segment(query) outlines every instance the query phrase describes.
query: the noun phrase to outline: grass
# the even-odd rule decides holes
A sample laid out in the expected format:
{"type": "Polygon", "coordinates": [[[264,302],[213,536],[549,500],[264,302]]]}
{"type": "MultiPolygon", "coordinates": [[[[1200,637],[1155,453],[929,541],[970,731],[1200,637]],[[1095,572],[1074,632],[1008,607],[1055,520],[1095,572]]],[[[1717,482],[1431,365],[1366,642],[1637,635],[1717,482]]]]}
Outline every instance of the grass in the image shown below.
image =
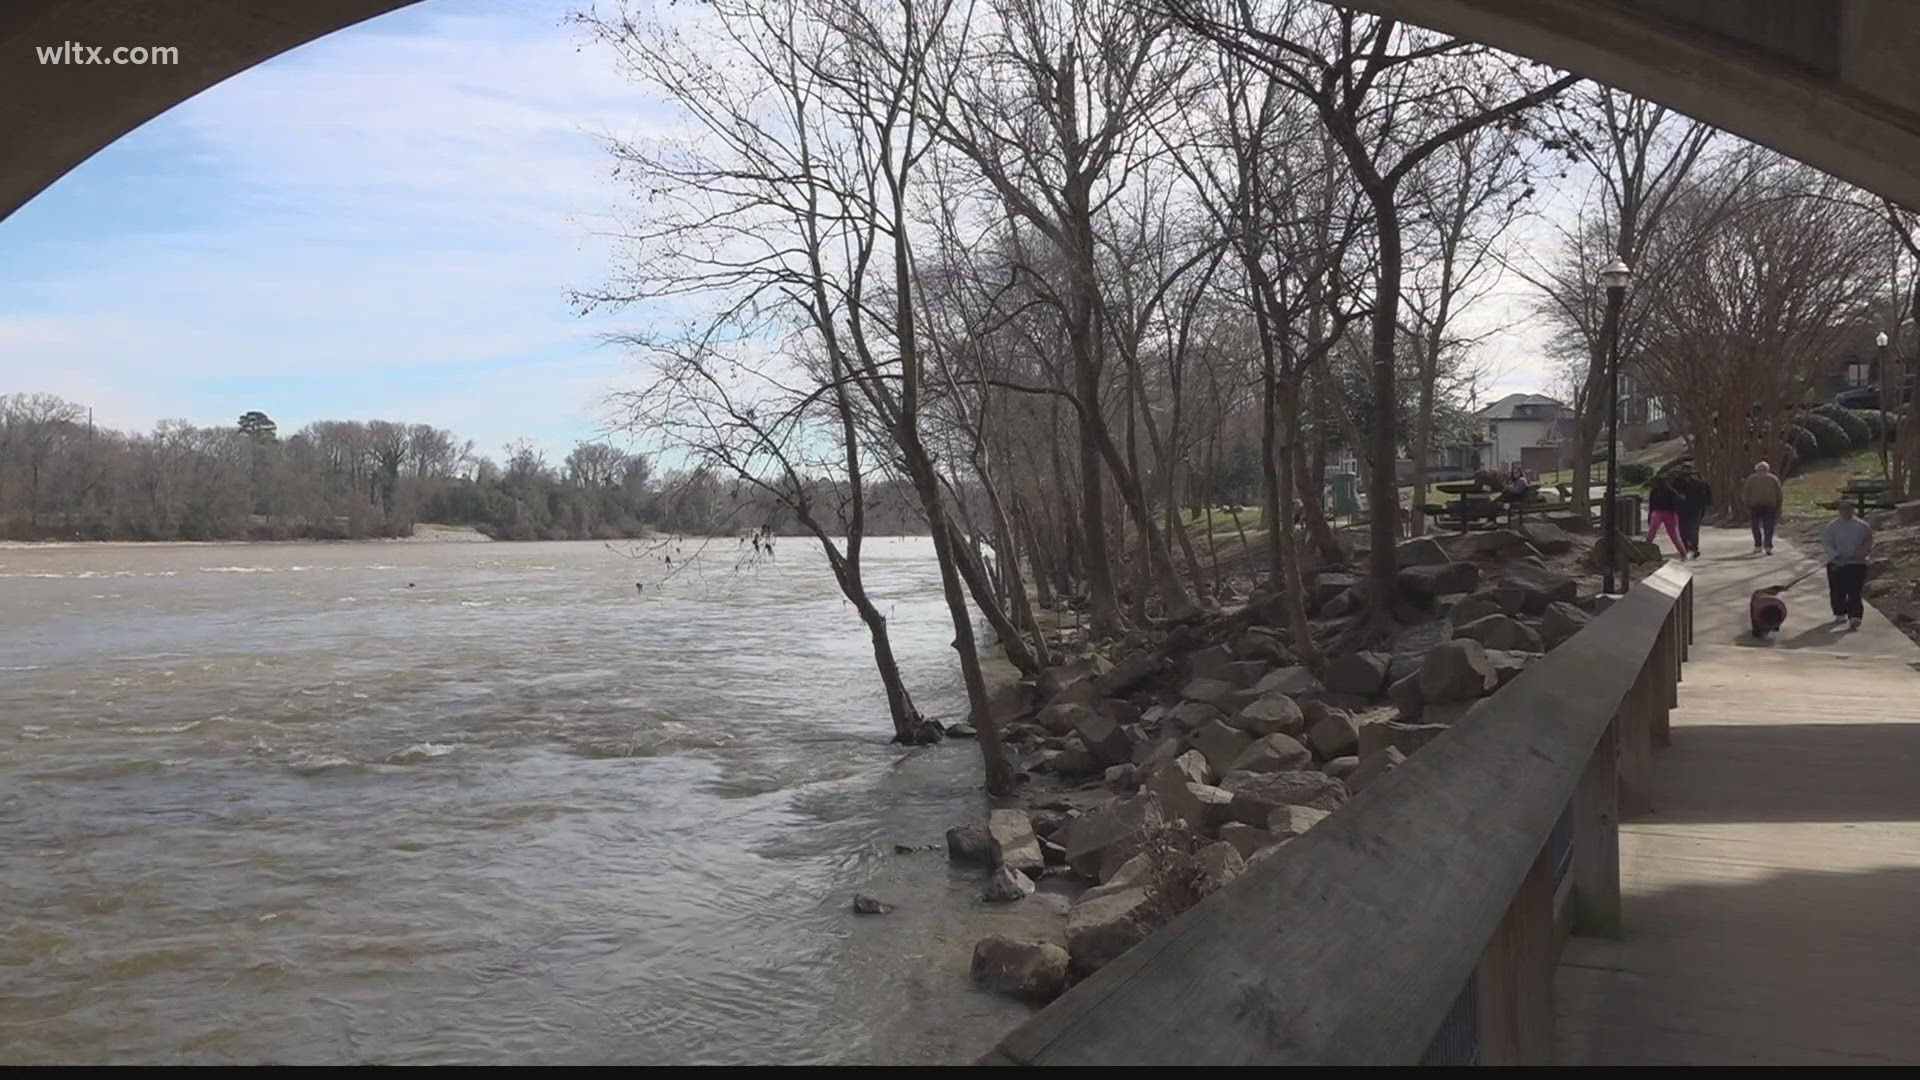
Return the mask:
{"type": "Polygon", "coordinates": [[[1875,444],[1840,457],[1816,463],[1816,467],[1805,470],[1784,482],[1785,500],[1783,511],[1787,517],[1828,517],[1832,510],[1820,504],[1836,502],[1842,488],[1853,478],[1885,478],[1881,467],[1879,446],[1875,444]]]}

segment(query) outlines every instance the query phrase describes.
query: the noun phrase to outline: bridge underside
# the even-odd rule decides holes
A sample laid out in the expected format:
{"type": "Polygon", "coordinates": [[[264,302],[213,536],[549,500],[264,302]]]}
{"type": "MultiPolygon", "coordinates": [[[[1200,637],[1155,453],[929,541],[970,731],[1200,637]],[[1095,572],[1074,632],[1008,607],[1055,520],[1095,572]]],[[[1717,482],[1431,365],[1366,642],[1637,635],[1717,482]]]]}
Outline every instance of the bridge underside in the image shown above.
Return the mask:
{"type": "MultiPolygon", "coordinates": [[[[1659,101],[1832,172],[1866,188],[1920,209],[1920,82],[1909,75],[1920,48],[1920,4],[1900,0],[1345,0],[1354,6],[1470,37],[1574,71],[1659,101]]],[[[0,220],[112,141],[179,102],[275,55],[354,23],[405,6],[415,0],[328,0],[324,3],[264,3],[257,0],[9,0],[0,6],[0,220]],[[178,47],[178,66],[42,65],[34,50],[68,41],[97,45],[178,47]]]]}

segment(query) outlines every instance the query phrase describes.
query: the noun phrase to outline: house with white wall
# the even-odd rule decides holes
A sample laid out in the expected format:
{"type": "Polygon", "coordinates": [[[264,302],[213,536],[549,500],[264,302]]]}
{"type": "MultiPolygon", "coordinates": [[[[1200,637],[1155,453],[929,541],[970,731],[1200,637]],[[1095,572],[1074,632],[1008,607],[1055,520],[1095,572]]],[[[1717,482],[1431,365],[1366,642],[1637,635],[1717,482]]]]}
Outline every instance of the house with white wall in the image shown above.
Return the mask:
{"type": "MultiPolygon", "coordinates": [[[[1484,426],[1487,443],[1483,465],[1502,471],[1523,460],[1523,449],[1530,447],[1565,446],[1574,433],[1574,411],[1559,400],[1541,394],[1513,393],[1501,398],[1473,414],[1484,426]]],[[[1535,458],[1537,453],[1525,457],[1535,458]]]]}

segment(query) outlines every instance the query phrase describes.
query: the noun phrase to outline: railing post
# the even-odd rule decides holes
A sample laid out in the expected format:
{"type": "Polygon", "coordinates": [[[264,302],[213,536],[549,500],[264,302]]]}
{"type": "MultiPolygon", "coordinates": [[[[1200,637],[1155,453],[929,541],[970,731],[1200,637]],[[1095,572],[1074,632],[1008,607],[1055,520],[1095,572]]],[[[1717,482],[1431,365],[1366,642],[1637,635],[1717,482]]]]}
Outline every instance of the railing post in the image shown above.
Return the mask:
{"type": "Polygon", "coordinates": [[[1619,840],[1618,719],[1605,726],[1574,794],[1572,862],[1571,929],[1577,934],[1608,937],[1618,936],[1621,914],[1619,840]]]}
{"type": "Polygon", "coordinates": [[[1652,676],[1652,705],[1651,742],[1654,748],[1666,748],[1671,744],[1670,725],[1670,712],[1678,703],[1678,687],[1676,677],[1678,663],[1676,646],[1678,637],[1670,617],[1657,638],[1654,653],[1649,659],[1649,669],[1652,676]]]}
{"type": "Polygon", "coordinates": [[[1654,663],[1650,657],[1642,666],[1616,714],[1619,744],[1618,769],[1619,804],[1622,810],[1647,811],[1652,809],[1652,716],[1650,686],[1654,663]]]}
{"type": "Polygon", "coordinates": [[[1509,905],[1507,912],[1484,950],[1478,970],[1479,1060],[1482,1065],[1550,1065],[1553,1046],[1555,941],[1553,864],[1549,844],[1542,848],[1509,905]]]}

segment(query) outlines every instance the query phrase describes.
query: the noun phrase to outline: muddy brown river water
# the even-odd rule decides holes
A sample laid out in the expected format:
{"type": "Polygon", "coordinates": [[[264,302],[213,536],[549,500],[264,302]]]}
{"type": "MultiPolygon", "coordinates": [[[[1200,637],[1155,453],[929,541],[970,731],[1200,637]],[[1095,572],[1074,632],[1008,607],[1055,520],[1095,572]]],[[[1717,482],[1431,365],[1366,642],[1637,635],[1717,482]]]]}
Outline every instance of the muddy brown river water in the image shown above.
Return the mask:
{"type": "MultiPolygon", "coordinates": [[[[730,539],[703,552],[689,540],[670,573],[654,552],[638,560],[600,543],[72,546],[0,549],[0,1059],[7,1062],[564,1063],[926,1063],[970,1060],[1026,1014],[1019,1004],[968,987],[965,966],[974,939],[1059,921],[1046,893],[1007,909],[978,903],[979,877],[947,869],[942,851],[895,855],[895,843],[937,843],[946,827],[981,812],[976,749],[966,742],[906,754],[893,746],[864,633],[814,550],[786,540],[776,561],[739,565],[730,539]],[[888,917],[853,916],[856,889],[899,904],[888,917]]],[[[951,719],[964,704],[927,542],[904,538],[870,543],[870,576],[923,709],[951,719]]]]}

